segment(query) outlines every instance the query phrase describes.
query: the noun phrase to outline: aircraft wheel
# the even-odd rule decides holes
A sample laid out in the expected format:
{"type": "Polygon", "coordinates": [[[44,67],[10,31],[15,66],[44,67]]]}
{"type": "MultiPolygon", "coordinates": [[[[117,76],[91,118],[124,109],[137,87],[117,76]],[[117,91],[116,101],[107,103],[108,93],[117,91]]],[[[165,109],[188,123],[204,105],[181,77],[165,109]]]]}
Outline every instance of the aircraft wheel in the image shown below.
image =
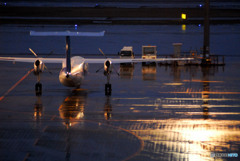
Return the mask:
{"type": "Polygon", "coordinates": [[[36,96],[41,96],[42,94],[42,84],[41,83],[37,83],[36,82],[35,87],[36,96]]]}
{"type": "Polygon", "coordinates": [[[105,84],[105,95],[107,96],[111,95],[112,90],[111,85],[112,84],[105,84]]]}

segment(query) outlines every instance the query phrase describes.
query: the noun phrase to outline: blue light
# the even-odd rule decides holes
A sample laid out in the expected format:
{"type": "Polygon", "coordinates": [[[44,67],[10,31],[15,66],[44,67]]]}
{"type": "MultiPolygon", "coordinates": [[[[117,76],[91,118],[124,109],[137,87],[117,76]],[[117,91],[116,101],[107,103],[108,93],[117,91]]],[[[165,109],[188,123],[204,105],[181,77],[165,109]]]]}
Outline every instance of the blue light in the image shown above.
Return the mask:
{"type": "Polygon", "coordinates": [[[76,23],[75,26],[75,30],[77,30],[78,25],[76,23]]]}
{"type": "Polygon", "coordinates": [[[198,27],[201,27],[201,24],[198,24],[198,27]]]}
{"type": "Polygon", "coordinates": [[[201,9],[202,5],[202,4],[200,4],[199,6],[201,9]]]}

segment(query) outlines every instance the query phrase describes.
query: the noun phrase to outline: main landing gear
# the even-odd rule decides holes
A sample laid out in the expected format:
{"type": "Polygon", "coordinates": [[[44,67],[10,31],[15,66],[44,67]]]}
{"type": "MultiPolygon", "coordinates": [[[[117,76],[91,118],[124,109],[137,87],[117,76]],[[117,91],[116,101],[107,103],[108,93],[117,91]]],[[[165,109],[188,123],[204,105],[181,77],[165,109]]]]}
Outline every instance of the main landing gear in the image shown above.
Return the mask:
{"type": "Polygon", "coordinates": [[[107,78],[107,83],[105,85],[105,95],[107,96],[111,96],[112,90],[112,88],[110,82],[110,76],[111,72],[108,67],[106,72],[105,70],[104,73],[104,74],[107,78]]]}
{"type": "Polygon", "coordinates": [[[40,82],[40,73],[35,73],[36,76],[37,74],[37,83],[35,85],[35,92],[36,96],[41,96],[42,94],[42,84],[40,82]]]}
{"type": "Polygon", "coordinates": [[[39,82],[38,81],[35,85],[35,90],[36,96],[41,96],[42,94],[42,84],[39,82]]]}

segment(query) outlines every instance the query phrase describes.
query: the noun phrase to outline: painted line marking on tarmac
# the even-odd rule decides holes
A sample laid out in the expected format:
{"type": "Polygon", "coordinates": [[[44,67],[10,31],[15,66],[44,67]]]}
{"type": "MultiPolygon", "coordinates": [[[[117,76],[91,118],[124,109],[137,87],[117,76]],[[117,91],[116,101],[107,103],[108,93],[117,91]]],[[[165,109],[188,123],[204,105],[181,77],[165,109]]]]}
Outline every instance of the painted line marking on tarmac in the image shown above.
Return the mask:
{"type": "Polygon", "coordinates": [[[28,75],[32,72],[33,72],[34,69],[30,69],[32,70],[29,70],[27,74],[26,74],[17,82],[7,91],[0,97],[0,101],[2,101],[5,97],[6,96],[14,89],[26,78],[27,78],[28,75]]]}

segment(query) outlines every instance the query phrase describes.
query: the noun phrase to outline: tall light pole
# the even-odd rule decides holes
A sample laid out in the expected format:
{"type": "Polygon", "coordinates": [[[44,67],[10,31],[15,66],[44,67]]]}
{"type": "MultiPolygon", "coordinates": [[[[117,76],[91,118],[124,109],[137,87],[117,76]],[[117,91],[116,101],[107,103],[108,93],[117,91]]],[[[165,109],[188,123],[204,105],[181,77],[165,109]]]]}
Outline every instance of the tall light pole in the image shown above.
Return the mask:
{"type": "Polygon", "coordinates": [[[210,21],[209,17],[211,16],[209,16],[210,10],[210,0],[205,0],[205,5],[203,6],[205,6],[204,10],[205,14],[204,21],[204,39],[203,52],[203,56],[202,63],[203,65],[211,63],[210,62],[209,58],[210,50],[210,46],[209,48],[210,40],[210,21]]]}

